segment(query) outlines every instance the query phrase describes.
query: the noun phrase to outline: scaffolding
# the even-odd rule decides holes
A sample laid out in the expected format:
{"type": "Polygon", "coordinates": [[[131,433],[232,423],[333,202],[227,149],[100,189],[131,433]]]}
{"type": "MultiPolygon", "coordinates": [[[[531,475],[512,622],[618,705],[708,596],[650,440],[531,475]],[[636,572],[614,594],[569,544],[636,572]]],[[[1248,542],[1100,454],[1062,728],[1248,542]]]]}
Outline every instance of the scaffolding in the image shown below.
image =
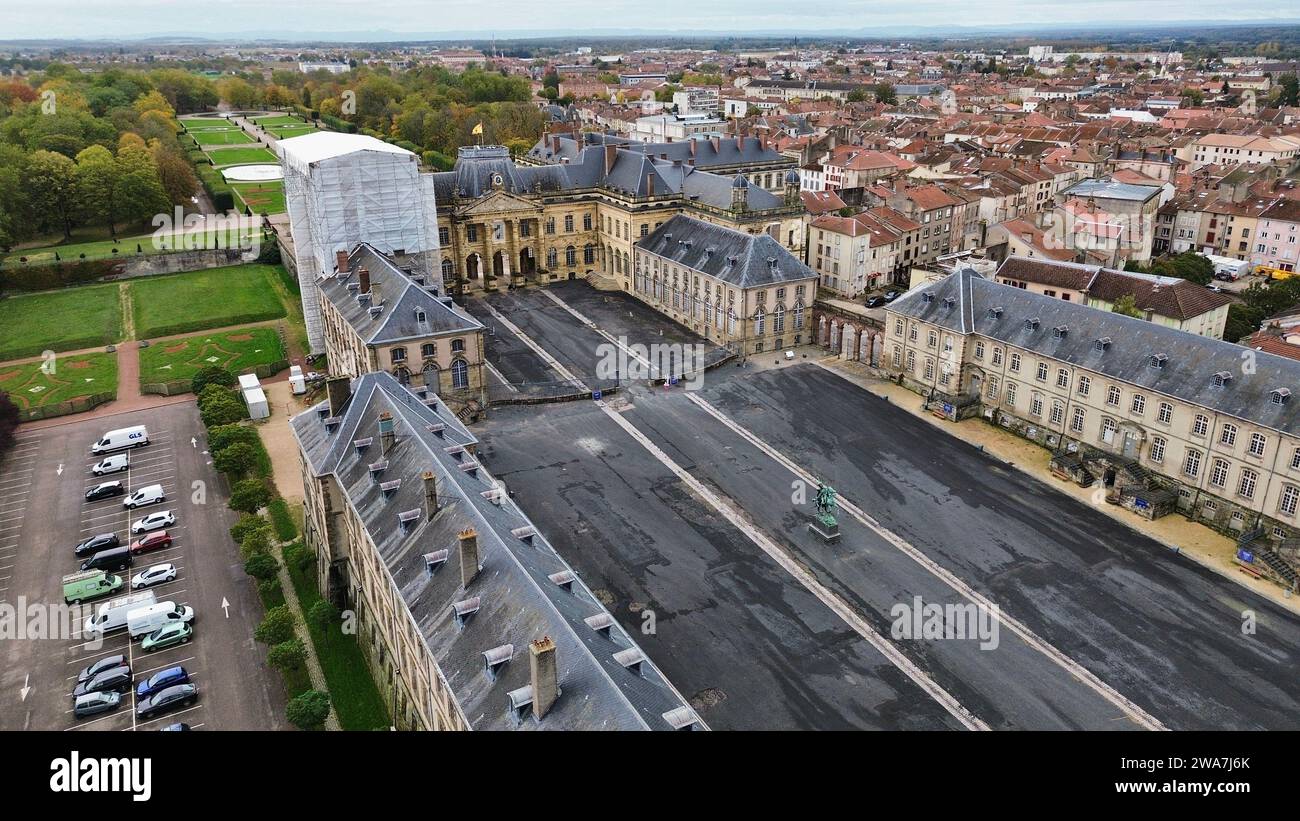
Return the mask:
{"type": "Polygon", "coordinates": [[[334,271],[336,251],[350,251],[363,241],[383,252],[412,258],[422,274],[432,277],[438,246],[436,205],[431,176],[420,174],[418,157],[414,153],[366,135],[319,132],[278,142],[276,147],[284,170],[284,188],[302,296],[304,316],[312,352],[324,351],[324,341],[315,289],[317,279],[334,271]]]}

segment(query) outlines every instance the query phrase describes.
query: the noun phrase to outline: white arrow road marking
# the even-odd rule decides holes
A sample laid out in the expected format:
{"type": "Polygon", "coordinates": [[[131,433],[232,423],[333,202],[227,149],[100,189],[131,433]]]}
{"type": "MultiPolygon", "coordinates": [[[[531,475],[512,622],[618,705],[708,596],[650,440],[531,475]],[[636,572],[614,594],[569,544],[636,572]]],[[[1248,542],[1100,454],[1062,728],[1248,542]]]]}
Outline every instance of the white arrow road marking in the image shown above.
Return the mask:
{"type": "Polygon", "coordinates": [[[21,696],[21,700],[25,702],[25,700],[31,689],[28,685],[29,683],[30,674],[25,675],[24,684],[20,691],[21,696]]]}
{"type": "Polygon", "coordinates": [[[221,606],[225,612],[225,616],[228,620],[229,616],[229,602],[224,596],[222,601],[221,606]]]}

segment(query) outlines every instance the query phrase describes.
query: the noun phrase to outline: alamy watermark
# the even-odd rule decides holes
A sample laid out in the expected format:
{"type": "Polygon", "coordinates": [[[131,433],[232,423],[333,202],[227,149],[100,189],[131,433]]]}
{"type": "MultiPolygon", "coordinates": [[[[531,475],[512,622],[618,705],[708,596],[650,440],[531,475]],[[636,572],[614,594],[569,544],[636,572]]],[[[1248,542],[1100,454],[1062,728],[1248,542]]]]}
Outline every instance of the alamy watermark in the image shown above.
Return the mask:
{"type": "Polygon", "coordinates": [[[705,367],[705,346],[701,344],[655,343],[648,345],[628,342],[627,337],[621,335],[616,342],[599,344],[596,349],[597,356],[596,377],[602,380],[662,380],[683,385],[687,390],[696,390],[702,387],[705,367]]]}
{"type": "Polygon", "coordinates": [[[0,602],[0,640],[81,640],[87,650],[95,650],[103,645],[104,638],[102,632],[85,630],[85,623],[95,615],[95,607],[89,606],[31,601],[19,594],[13,602],[0,602]]]}
{"type": "Polygon", "coordinates": [[[972,602],[943,604],[927,603],[918,595],[910,603],[900,602],[891,607],[890,614],[893,619],[891,634],[895,640],[979,640],[981,650],[995,650],[999,644],[1000,611],[996,604],[983,605],[972,602]]]}
{"type": "Polygon", "coordinates": [[[224,214],[185,214],[183,208],[178,205],[171,214],[165,213],[156,214],[151,222],[155,229],[152,235],[152,245],[155,250],[185,250],[230,249],[260,253],[262,238],[262,219],[258,216],[246,216],[238,213],[224,214]]]}

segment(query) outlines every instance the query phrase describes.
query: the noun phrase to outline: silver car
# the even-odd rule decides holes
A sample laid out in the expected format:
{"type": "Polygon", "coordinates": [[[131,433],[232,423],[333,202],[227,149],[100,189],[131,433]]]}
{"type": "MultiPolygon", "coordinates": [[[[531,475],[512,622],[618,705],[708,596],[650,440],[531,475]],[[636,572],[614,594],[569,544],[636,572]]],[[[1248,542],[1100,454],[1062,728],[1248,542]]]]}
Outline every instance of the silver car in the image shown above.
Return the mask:
{"type": "Polygon", "coordinates": [[[163,563],[151,566],[137,574],[131,580],[131,589],[142,589],[175,580],[177,573],[176,565],[169,563],[163,563]]]}

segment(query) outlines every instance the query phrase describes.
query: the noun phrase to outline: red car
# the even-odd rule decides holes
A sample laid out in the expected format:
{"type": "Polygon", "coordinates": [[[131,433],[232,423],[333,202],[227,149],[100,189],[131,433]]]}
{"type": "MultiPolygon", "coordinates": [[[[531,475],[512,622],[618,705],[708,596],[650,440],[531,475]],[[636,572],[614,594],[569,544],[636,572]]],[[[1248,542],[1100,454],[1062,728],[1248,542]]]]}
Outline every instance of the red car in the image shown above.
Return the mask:
{"type": "Polygon", "coordinates": [[[172,538],[166,530],[161,530],[150,533],[133,542],[130,547],[130,554],[135,555],[167,548],[172,545],[172,538]]]}

